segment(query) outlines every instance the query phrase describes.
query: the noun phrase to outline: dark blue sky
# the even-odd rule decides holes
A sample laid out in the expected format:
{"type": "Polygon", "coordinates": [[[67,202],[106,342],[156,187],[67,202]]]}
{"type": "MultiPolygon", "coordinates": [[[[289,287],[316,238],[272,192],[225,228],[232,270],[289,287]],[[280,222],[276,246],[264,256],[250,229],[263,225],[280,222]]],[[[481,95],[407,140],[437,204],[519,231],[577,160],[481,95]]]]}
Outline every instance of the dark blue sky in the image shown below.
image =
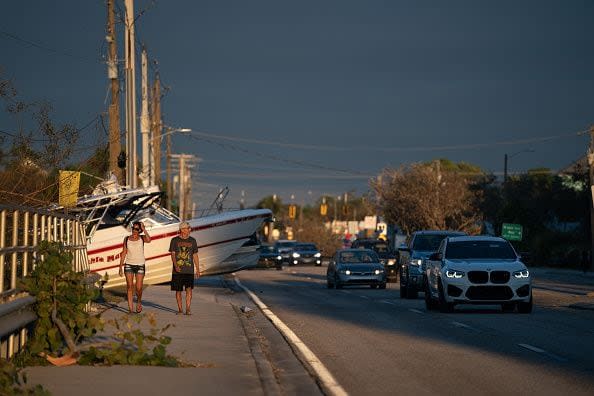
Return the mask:
{"type": "MultiPolygon", "coordinates": [[[[248,203],[275,192],[287,203],[293,193],[297,203],[306,202],[323,194],[364,193],[368,187],[367,177],[377,175],[383,167],[439,158],[470,162],[499,175],[503,172],[503,156],[530,149],[509,159],[511,173],[538,167],[563,168],[585,153],[588,137],[575,135],[594,122],[594,2],[587,0],[475,1],[378,1],[374,0],[228,1],[158,1],[136,0],[136,13],[146,10],[137,21],[137,40],[145,44],[168,91],[163,101],[164,123],[203,132],[189,137],[175,136],[173,151],[194,154],[203,159],[193,181],[196,198],[201,206],[211,202],[218,185],[230,185],[230,203],[237,202],[243,189],[248,203]],[[551,136],[559,137],[546,141],[538,139],[551,136]]],[[[1,66],[25,100],[47,99],[53,104],[57,121],[84,125],[107,108],[108,82],[104,63],[106,7],[103,0],[45,2],[24,0],[3,4],[0,32],[1,66]]],[[[107,140],[103,130],[94,125],[84,130],[86,142],[92,144],[107,140]]],[[[13,126],[4,114],[0,115],[0,129],[11,130],[13,126]]],[[[123,51],[123,28],[119,24],[119,51],[123,51]]]]}

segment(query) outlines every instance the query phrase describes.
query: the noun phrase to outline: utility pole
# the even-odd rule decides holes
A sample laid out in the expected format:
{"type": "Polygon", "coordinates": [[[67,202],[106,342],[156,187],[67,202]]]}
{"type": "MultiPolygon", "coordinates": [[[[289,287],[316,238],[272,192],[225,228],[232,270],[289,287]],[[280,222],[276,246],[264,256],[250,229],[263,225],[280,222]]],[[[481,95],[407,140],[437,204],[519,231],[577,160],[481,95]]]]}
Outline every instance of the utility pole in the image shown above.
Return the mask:
{"type": "Polygon", "coordinates": [[[506,184],[508,177],[508,155],[507,152],[504,156],[504,177],[503,182],[504,180],[504,185],[506,184]]]}
{"type": "MultiPolygon", "coordinates": [[[[157,74],[153,85],[152,106],[152,115],[153,119],[152,126],[151,148],[152,152],[153,164],[151,168],[151,185],[159,185],[161,180],[161,140],[162,130],[161,107],[160,98],[161,100],[160,83],[160,79],[159,74],[157,74]]],[[[169,195],[170,191],[167,191],[168,197],[168,206],[169,204],[169,195]]],[[[170,136],[167,136],[168,142],[170,142],[170,136]]],[[[169,181],[167,181],[167,182],[169,186],[169,181]]]]}
{"type": "Polygon", "coordinates": [[[114,6],[115,0],[107,0],[108,19],[106,40],[109,46],[108,57],[108,78],[110,79],[111,97],[111,103],[109,107],[109,166],[110,172],[116,176],[118,183],[123,184],[122,176],[122,172],[118,165],[118,157],[121,151],[120,134],[119,99],[119,85],[118,76],[117,51],[115,25],[115,15],[114,6]]]}
{"type": "Polygon", "coordinates": [[[125,0],[126,13],[125,18],[125,48],[126,60],[125,64],[126,74],[126,127],[127,137],[126,141],[127,163],[127,184],[133,188],[137,188],[137,163],[136,132],[136,117],[135,74],[135,42],[134,13],[133,0],[125,0]]]}
{"type": "Polygon", "coordinates": [[[594,124],[590,128],[590,146],[588,149],[588,164],[590,180],[590,246],[590,270],[594,272],[594,124]]]}
{"type": "Polygon", "coordinates": [[[143,46],[141,61],[141,104],[142,102],[140,125],[142,141],[142,168],[141,179],[143,187],[147,187],[151,184],[149,158],[149,144],[150,140],[149,135],[149,128],[148,95],[148,81],[147,58],[147,53],[145,48],[143,46]]]}
{"type": "Polygon", "coordinates": [[[171,207],[171,202],[173,198],[173,191],[171,179],[171,134],[167,134],[166,139],[166,182],[167,204],[167,209],[171,211],[172,205],[171,207]]]}

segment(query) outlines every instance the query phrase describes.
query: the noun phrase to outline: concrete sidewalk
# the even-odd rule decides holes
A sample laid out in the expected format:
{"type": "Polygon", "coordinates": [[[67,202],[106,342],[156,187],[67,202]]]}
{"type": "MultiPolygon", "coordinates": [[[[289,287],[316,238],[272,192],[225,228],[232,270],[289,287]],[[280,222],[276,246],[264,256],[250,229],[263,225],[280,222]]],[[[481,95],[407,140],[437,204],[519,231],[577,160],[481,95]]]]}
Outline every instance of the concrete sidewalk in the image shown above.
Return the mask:
{"type": "MultiPolygon", "coordinates": [[[[223,277],[207,277],[199,280],[195,289],[191,316],[176,315],[177,307],[174,294],[167,285],[150,286],[145,289],[143,299],[143,314],[155,314],[159,329],[168,324],[174,324],[166,333],[173,339],[166,352],[196,367],[179,368],[132,366],[91,367],[87,366],[52,367],[30,367],[26,369],[29,384],[41,384],[54,395],[81,395],[90,396],[127,394],[132,395],[199,394],[203,395],[240,394],[244,395],[291,394],[320,394],[315,382],[292,353],[284,340],[280,340],[284,358],[290,360],[281,371],[302,384],[296,386],[275,374],[278,370],[264,352],[250,322],[261,314],[245,296],[232,291],[223,277]],[[238,307],[251,305],[252,311],[245,314],[238,307]]],[[[127,303],[123,301],[103,313],[105,320],[127,315],[127,303]]],[[[148,329],[149,325],[146,318],[142,327],[148,329]]]]}

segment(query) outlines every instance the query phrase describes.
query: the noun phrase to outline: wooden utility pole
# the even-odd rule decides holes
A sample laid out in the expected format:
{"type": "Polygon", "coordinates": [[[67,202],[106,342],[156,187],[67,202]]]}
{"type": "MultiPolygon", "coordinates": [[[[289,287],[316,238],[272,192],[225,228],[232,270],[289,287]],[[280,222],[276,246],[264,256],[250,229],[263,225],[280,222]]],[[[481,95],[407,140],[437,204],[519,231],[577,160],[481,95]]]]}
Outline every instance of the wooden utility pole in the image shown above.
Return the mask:
{"type": "MultiPolygon", "coordinates": [[[[162,130],[161,109],[161,105],[160,101],[161,97],[160,86],[160,79],[158,73],[153,84],[152,105],[152,121],[151,125],[152,129],[151,146],[152,150],[153,166],[151,171],[152,177],[151,184],[155,185],[159,185],[161,180],[161,140],[162,130]]],[[[169,201],[169,191],[167,191],[168,196],[167,200],[169,201]]]]}
{"type": "Polygon", "coordinates": [[[111,103],[109,107],[109,171],[117,177],[118,183],[123,184],[122,176],[122,172],[118,165],[118,156],[121,152],[120,133],[119,87],[117,57],[116,35],[115,28],[115,15],[114,6],[115,0],[107,0],[107,14],[108,19],[106,40],[109,46],[108,57],[108,78],[110,79],[111,91],[111,103]]]}
{"type": "Polygon", "coordinates": [[[594,271],[594,124],[590,128],[590,146],[588,149],[588,164],[590,180],[589,184],[590,186],[590,270],[594,271]]]}
{"type": "Polygon", "coordinates": [[[137,188],[137,150],[136,143],[137,139],[136,132],[136,120],[135,63],[135,29],[134,25],[135,21],[134,14],[133,0],[125,0],[126,15],[125,16],[125,48],[126,60],[125,64],[126,76],[126,127],[127,137],[126,141],[127,165],[127,185],[133,188],[137,188]]]}
{"type": "Polygon", "coordinates": [[[167,134],[166,139],[167,137],[166,144],[166,181],[167,203],[167,209],[170,210],[172,209],[173,189],[171,178],[171,160],[172,156],[171,151],[171,134],[167,134]]]}

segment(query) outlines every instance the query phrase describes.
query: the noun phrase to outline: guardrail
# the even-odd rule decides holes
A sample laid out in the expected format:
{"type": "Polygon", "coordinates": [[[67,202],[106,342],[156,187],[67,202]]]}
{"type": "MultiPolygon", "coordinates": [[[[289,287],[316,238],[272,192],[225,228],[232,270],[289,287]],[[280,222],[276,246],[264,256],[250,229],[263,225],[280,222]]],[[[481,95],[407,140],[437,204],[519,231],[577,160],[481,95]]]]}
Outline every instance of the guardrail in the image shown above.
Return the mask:
{"type": "Polygon", "coordinates": [[[9,358],[19,351],[25,344],[28,332],[36,318],[32,308],[35,299],[19,289],[19,281],[31,273],[37,262],[37,247],[41,241],[61,242],[73,252],[73,270],[85,272],[89,270],[86,251],[86,232],[84,227],[75,217],[49,212],[44,210],[24,207],[0,205],[0,357],[9,358]]]}

